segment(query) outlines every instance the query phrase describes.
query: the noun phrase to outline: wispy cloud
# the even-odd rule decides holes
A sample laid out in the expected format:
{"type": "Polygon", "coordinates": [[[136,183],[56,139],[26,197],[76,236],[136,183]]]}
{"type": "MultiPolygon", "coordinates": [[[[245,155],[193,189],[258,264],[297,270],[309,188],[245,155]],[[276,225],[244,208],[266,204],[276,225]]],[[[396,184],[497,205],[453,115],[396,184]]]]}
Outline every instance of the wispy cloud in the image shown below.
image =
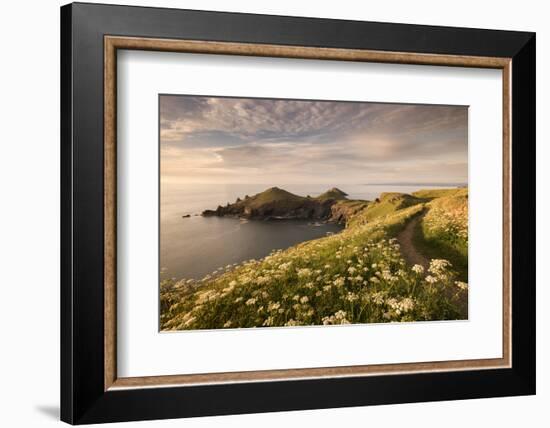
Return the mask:
{"type": "Polygon", "coordinates": [[[161,96],[161,166],[163,175],[195,182],[247,182],[251,180],[270,183],[327,182],[410,181],[464,182],[467,178],[467,107],[341,102],[278,100],[185,96],[161,96]]]}

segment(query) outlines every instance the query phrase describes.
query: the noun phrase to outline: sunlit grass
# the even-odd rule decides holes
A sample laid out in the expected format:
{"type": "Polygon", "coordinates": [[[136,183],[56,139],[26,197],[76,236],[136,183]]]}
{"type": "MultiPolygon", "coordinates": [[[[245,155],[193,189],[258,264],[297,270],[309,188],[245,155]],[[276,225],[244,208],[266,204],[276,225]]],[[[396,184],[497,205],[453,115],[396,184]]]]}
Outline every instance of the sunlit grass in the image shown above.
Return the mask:
{"type": "MultiPolygon", "coordinates": [[[[200,280],[164,280],[161,284],[161,329],[169,330],[317,325],[461,319],[466,317],[461,302],[467,292],[467,284],[459,281],[452,262],[434,256],[427,271],[420,265],[407,266],[401,255],[395,236],[411,218],[428,207],[428,216],[434,209],[445,209],[446,205],[438,206],[426,198],[400,194],[383,194],[379,201],[366,205],[349,219],[345,230],[338,234],[300,244],[283,251],[277,251],[260,260],[252,260],[222,268],[200,280]]],[[[429,217],[426,224],[432,224],[429,217]]]]}
{"type": "Polygon", "coordinates": [[[423,218],[417,231],[415,242],[416,246],[428,257],[443,257],[452,262],[459,275],[460,279],[467,282],[468,278],[468,198],[467,189],[457,189],[459,191],[443,193],[442,197],[433,200],[426,205],[428,209],[426,214],[423,218]]]}

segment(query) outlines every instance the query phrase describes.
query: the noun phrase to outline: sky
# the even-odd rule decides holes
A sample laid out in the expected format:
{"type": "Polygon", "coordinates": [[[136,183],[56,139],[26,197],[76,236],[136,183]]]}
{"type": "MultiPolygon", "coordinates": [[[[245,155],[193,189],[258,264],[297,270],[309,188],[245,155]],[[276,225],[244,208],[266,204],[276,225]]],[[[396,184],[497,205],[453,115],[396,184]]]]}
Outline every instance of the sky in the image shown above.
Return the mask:
{"type": "Polygon", "coordinates": [[[161,178],[163,182],[207,183],[253,183],[275,185],[298,183],[334,184],[439,183],[457,184],[467,183],[468,117],[467,107],[356,102],[213,97],[160,95],[160,134],[161,178]]]}

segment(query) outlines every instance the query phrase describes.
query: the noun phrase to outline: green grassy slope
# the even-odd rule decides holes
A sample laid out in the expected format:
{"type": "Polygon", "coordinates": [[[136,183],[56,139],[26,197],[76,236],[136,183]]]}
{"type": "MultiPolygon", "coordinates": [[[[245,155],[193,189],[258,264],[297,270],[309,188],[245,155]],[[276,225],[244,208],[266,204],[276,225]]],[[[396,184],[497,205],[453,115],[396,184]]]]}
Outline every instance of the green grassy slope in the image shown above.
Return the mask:
{"type": "Polygon", "coordinates": [[[379,198],[351,219],[350,226],[355,226],[367,223],[375,219],[379,219],[394,213],[399,210],[422,203],[424,200],[407,194],[399,193],[382,193],[379,198]]]}
{"type": "Polygon", "coordinates": [[[437,189],[421,190],[412,193],[413,196],[418,198],[425,199],[431,199],[445,197],[453,197],[468,196],[468,188],[452,188],[450,189],[437,189]]]}
{"type": "MultiPolygon", "coordinates": [[[[436,194],[430,202],[426,204],[427,211],[415,233],[415,245],[426,257],[433,258],[437,257],[449,260],[457,272],[461,281],[468,282],[468,189],[432,191],[431,195],[436,194]]],[[[423,197],[430,197],[423,193],[423,197]]]]}
{"type": "MultiPolygon", "coordinates": [[[[387,193],[371,204],[361,201],[344,201],[356,204],[357,211],[348,220],[346,229],[339,234],[302,243],[283,251],[278,251],[260,260],[251,260],[199,280],[166,280],[161,283],[161,329],[166,330],[311,325],[427,320],[461,319],[466,316],[459,302],[463,299],[467,286],[459,282],[449,262],[436,256],[427,272],[420,266],[407,266],[400,253],[396,235],[410,219],[427,209],[431,210],[442,209],[454,203],[448,200],[438,203],[438,197],[387,193]]],[[[280,189],[274,188],[269,197],[281,195],[280,189]]],[[[283,196],[292,201],[292,194],[283,196]]],[[[427,240],[426,249],[431,245],[427,240]]]]}
{"type": "Polygon", "coordinates": [[[282,206],[300,206],[307,198],[293,194],[277,187],[272,187],[260,193],[236,203],[235,205],[241,205],[256,209],[271,203],[276,203],[282,206]]]}
{"type": "Polygon", "coordinates": [[[341,190],[337,188],[332,188],[317,197],[316,198],[316,199],[323,200],[329,199],[340,200],[346,199],[348,195],[344,192],[341,190]]]}

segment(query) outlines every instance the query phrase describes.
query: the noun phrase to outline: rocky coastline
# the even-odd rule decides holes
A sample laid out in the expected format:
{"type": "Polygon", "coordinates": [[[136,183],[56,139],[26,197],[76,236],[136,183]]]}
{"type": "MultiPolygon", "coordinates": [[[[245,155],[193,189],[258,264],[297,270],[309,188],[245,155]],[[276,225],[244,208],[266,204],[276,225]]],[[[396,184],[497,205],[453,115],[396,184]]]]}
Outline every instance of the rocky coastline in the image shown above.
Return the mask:
{"type": "Polygon", "coordinates": [[[339,189],[333,188],[316,197],[296,195],[275,186],[254,196],[246,196],[224,206],[219,205],[216,209],[204,210],[201,215],[207,217],[217,216],[269,221],[284,220],[307,220],[319,222],[332,222],[345,224],[347,218],[356,211],[358,204],[364,207],[368,201],[355,201],[347,199],[347,194],[339,189]]]}

